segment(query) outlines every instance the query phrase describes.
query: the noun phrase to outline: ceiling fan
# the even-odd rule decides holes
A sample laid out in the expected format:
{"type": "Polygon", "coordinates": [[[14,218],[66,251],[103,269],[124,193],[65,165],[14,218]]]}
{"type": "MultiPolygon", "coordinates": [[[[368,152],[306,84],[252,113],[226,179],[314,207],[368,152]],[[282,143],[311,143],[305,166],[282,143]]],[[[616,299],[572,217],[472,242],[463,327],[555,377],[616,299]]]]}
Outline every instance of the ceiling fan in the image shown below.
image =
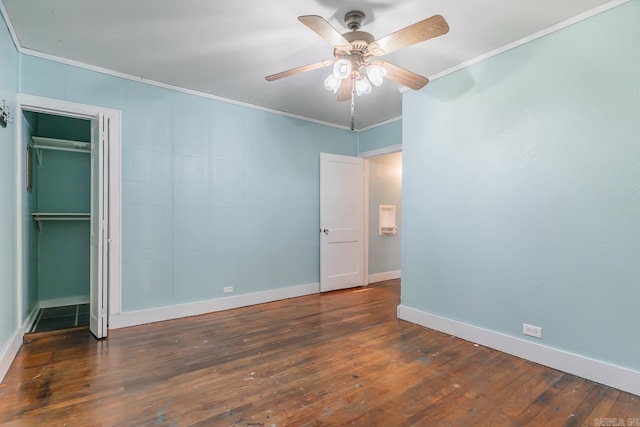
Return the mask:
{"type": "Polygon", "coordinates": [[[267,76],[266,81],[272,81],[333,65],[333,72],[324,81],[325,88],[336,93],[339,102],[351,99],[351,129],[354,130],[355,106],[355,95],[362,95],[370,93],[373,85],[380,86],[385,78],[394,81],[414,90],[422,89],[430,79],[375,57],[379,57],[403,48],[447,33],[450,27],[442,16],[436,15],[413,24],[376,40],[369,32],[359,31],[366,17],[363,12],[355,10],[346,13],[344,19],[346,25],[351,31],[342,34],[320,16],[314,15],[299,16],[298,20],[329,42],[334,48],[334,59],[322,61],[267,76]]]}

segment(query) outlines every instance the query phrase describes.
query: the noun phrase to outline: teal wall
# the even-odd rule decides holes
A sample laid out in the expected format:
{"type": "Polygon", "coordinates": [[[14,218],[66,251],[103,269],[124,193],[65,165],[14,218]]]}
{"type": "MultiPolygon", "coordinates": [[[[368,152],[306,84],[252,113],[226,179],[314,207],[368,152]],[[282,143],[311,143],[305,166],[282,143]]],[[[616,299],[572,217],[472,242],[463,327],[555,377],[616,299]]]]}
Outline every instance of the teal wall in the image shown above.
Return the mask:
{"type": "Polygon", "coordinates": [[[363,131],[358,134],[358,149],[359,153],[365,153],[369,151],[376,150],[390,146],[402,144],[402,120],[398,120],[393,122],[388,123],[363,131]]]}
{"type": "MultiPolygon", "coordinates": [[[[18,317],[16,299],[16,228],[17,222],[15,204],[15,189],[16,185],[15,168],[16,157],[15,148],[15,124],[8,124],[7,128],[0,128],[0,356],[2,356],[18,328],[17,321],[18,317]]],[[[18,56],[3,19],[0,17],[0,104],[4,99],[9,106],[11,114],[15,118],[16,95],[18,84],[18,56]]]]}
{"type": "Polygon", "coordinates": [[[319,282],[319,235],[319,152],[357,155],[357,142],[355,133],[97,73],[29,56],[22,56],[22,91],[30,94],[122,110],[122,243],[123,261],[122,296],[123,312],[222,297],[223,286],[234,286],[235,295],[319,282]]]}
{"type": "Polygon", "coordinates": [[[381,273],[400,270],[401,258],[401,245],[402,227],[401,223],[402,207],[402,151],[391,154],[372,158],[368,160],[369,166],[369,269],[369,274],[381,273]],[[379,235],[379,205],[391,205],[396,206],[396,225],[399,231],[394,235],[379,235]]]}
{"type": "Polygon", "coordinates": [[[59,139],[87,142],[91,142],[91,121],[89,120],[42,113],[31,113],[35,121],[35,126],[37,130],[36,136],[59,139]]]}
{"type": "Polygon", "coordinates": [[[402,305],[523,339],[522,322],[544,327],[544,345],[637,370],[640,366],[640,309],[640,133],[640,56],[637,42],[640,38],[640,0],[633,1],[429,84],[427,89],[403,95],[403,216],[404,230],[402,252],[402,305]]]}
{"type": "MultiPolygon", "coordinates": [[[[41,163],[35,161],[34,168],[37,172],[37,177],[34,183],[34,190],[37,196],[37,203],[36,210],[40,212],[49,212],[88,213],[90,209],[90,190],[91,168],[90,155],[86,153],[73,152],[54,150],[41,150],[41,163]]],[[[85,120],[41,114],[35,114],[36,119],[34,127],[34,136],[89,142],[91,138],[91,124],[90,120],[85,120]]]]}
{"type": "Polygon", "coordinates": [[[34,185],[37,196],[37,212],[49,212],[88,213],[90,209],[90,188],[91,168],[90,155],[86,153],[70,152],[51,150],[42,150],[41,156],[42,162],[41,166],[36,165],[38,175],[34,185]]]}
{"type": "Polygon", "coordinates": [[[38,234],[38,276],[37,289],[38,301],[43,301],[75,297],[89,299],[90,271],[90,234],[89,221],[48,221],[43,224],[43,231],[38,234]]]}
{"type": "MultiPolygon", "coordinates": [[[[31,257],[37,252],[37,280],[32,276],[25,284],[28,288],[27,294],[31,295],[35,289],[39,301],[79,297],[89,299],[90,261],[90,234],[89,221],[51,221],[42,223],[42,231],[36,233],[36,244],[28,249],[31,257]]],[[[89,154],[54,150],[40,150],[41,162],[34,158],[34,185],[33,192],[36,196],[35,205],[30,206],[31,212],[90,213],[90,194],[91,163],[89,154]]],[[[39,113],[29,115],[33,135],[44,137],[88,142],[91,138],[91,122],[85,120],[39,113]]],[[[29,220],[27,228],[35,221],[29,220]]]]}

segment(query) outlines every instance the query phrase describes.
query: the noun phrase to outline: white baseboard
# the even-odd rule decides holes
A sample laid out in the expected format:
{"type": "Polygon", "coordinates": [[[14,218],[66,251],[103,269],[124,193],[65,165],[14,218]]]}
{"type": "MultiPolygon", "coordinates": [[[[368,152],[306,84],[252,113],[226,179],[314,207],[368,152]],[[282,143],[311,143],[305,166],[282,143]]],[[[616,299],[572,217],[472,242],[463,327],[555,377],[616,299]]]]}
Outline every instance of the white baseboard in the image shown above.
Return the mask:
{"type": "Polygon", "coordinates": [[[21,332],[22,336],[30,331],[36,320],[40,309],[41,308],[39,304],[40,303],[36,303],[27,317],[23,323],[21,332]]]}
{"type": "Polygon", "coordinates": [[[303,285],[226,297],[204,301],[156,308],[122,313],[109,316],[109,329],[115,329],[161,321],[192,316],[247,306],[319,293],[319,283],[303,285]]]}
{"type": "Polygon", "coordinates": [[[46,300],[38,302],[38,307],[41,308],[62,307],[65,306],[89,303],[89,296],[81,296],[79,297],[70,297],[54,299],[46,300]]]}
{"type": "Polygon", "coordinates": [[[559,370],[640,396],[640,372],[543,345],[512,336],[435,315],[402,305],[398,305],[398,318],[429,328],[450,334],[466,340],[510,354],[559,370]]]}
{"type": "Polygon", "coordinates": [[[2,382],[23,342],[23,335],[28,332],[36,319],[39,309],[38,304],[36,304],[21,326],[15,334],[8,345],[0,354],[0,383],[2,382]]]}
{"type": "Polygon", "coordinates": [[[368,283],[374,283],[387,280],[397,279],[401,278],[401,270],[393,270],[395,271],[390,271],[386,272],[371,274],[368,275],[368,283]]]}
{"type": "Polygon", "coordinates": [[[19,329],[14,336],[0,354],[0,383],[2,382],[12,363],[17,354],[20,347],[22,343],[22,339],[23,335],[19,329]]]}

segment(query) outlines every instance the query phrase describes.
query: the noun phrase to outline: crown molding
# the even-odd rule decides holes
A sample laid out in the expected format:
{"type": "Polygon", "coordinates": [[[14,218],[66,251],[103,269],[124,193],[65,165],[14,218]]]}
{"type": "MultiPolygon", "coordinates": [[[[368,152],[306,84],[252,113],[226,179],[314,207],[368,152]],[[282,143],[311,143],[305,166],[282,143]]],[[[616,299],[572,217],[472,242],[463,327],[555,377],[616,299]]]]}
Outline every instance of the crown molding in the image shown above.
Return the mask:
{"type": "Polygon", "coordinates": [[[350,130],[350,127],[336,124],[281,111],[274,109],[211,94],[161,82],[139,76],[129,74],[61,57],[22,47],[2,1],[0,0],[0,10],[17,51],[22,54],[47,60],[111,76],[154,86],[196,96],[252,109],[283,116],[330,127],[345,130],[350,130]]]}
{"type": "MultiPolygon", "coordinates": [[[[606,11],[627,3],[632,0],[614,0],[597,7],[548,27],[482,55],[443,71],[435,74],[428,78],[432,81],[443,77],[491,58],[535,40],[541,38],[599,14],[606,11]]],[[[406,93],[406,88],[402,90],[406,93]]]]}
{"type": "MultiPolygon", "coordinates": [[[[113,70],[63,58],[22,47],[18,39],[2,0],[0,0],[0,10],[17,51],[22,54],[36,57],[112,76],[155,86],[188,94],[248,108],[335,128],[345,130],[352,130],[347,126],[343,126],[269,108],[193,90],[113,70]]],[[[505,52],[562,29],[623,4],[627,3],[632,0],[613,0],[602,5],[553,25],[482,55],[430,76],[429,80],[436,80],[505,52]]],[[[402,119],[401,116],[360,129],[353,131],[358,133],[402,119]]],[[[399,90],[403,93],[409,91],[408,87],[399,90]]]]}

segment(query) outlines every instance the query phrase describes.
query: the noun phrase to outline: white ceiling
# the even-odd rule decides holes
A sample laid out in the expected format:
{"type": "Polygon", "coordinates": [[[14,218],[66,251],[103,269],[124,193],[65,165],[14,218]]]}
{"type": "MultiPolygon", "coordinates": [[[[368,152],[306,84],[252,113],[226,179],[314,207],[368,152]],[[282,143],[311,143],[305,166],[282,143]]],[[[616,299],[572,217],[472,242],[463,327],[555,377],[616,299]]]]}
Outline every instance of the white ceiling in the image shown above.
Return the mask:
{"type": "MultiPolygon", "coordinates": [[[[40,52],[126,74],[288,113],[344,127],[350,124],[350,102],[337,103],[334,94],[323,89],[323,81],[331,68],[322,69],[271,82],[265,81],[264,76],[303,65],[333,58],[331,46],[296,19],[300,15],[321,15],[342,33],[347,31],[343,24],[343,15],[350,10],[362,10],[368,16],[363,29],[378,38],[437,13],[444,16],[451,28],[448,34],[387,55],[384,60],[428,77],[435,75],[595,8],[605,8],[614,3],[607,0],[376,0],[283,0],[267,2],[260,0],[120,0],[98,1],[76,0],[1,0],[22,50],[40,52]]],[[[387,81],[370,94],[356,99],[356,130],[401,116],[401,85],[387,81]]]]}

